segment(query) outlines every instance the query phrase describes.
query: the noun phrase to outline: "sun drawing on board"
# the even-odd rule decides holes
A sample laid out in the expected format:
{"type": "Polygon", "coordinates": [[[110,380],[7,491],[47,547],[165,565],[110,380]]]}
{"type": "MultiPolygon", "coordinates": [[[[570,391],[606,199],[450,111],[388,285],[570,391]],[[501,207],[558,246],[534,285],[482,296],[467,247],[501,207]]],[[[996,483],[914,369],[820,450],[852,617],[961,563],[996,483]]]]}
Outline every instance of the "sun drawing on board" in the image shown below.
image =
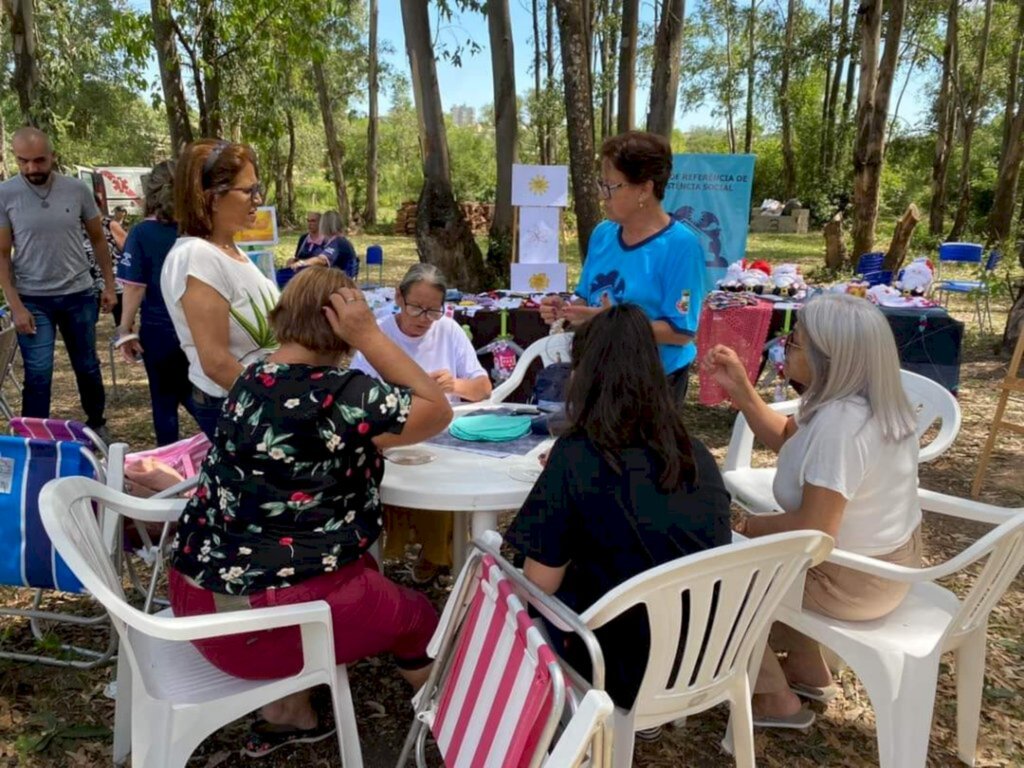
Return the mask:
{"type": "Polygon", "coordinates": [[[549,192],[550,184],[547,178],[542,174],[537,174],[529,180],[529,189],[534,195],[541,196],[549,192]]]}
{"type": "Polygon", "coordinates": [[[544,291],[548,289],[551,283],[549,275],[543,272],[539,272],[532,274],[529,278],[529,284],[531,289],[535,291],[544,291]]]}

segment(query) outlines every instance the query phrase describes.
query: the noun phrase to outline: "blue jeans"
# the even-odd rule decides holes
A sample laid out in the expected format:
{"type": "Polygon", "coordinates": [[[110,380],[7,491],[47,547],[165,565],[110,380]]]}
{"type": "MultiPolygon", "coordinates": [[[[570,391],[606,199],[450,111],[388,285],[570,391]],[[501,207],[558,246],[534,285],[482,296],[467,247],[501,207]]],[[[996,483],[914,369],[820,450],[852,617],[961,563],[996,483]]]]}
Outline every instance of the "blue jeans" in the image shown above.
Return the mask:
{"type": "Polygon", "coordinates": [[[188,361],[172,325],[168,324],[149,323],[142,321],[139,332],[143,353],[143,361],[148,379],[153,412],[152,418],[157,444],[163,446],[176,442],[179,438],[179,405],[184,405],[187,410],[195,415],[191,397],[192,385],[188,378],[188,361]]]}
{"type": "Polygon", "coordinates": [[[105,394],[99,360],[96,351],[96,327],[99,309],[94,290],[89,290],[60,296],[21,296],[22,302],[35,318],[36,334],[18,334],[18,341],[24,365],[25,374],[22,395],[22,416],[48,418],[50,413],[55,341],[58,329],[64,342],[74,372],[87,425],[95,429],[104,426],[105,394]]]}
{"type": "Polygon", "coordinates": [[[191,412],[204,434],[213,442],[225,398],[209,395],[193,385],[192,389],[190,414],[191,412]]]}

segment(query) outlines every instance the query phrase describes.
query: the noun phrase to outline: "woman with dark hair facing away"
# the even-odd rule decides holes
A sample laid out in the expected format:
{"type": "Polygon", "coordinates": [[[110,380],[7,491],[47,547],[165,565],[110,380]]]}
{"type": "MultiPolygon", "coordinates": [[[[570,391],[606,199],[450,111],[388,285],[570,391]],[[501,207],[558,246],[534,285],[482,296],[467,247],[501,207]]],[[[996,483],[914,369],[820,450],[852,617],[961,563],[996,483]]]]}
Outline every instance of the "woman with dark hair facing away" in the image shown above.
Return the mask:
{"type": "Polygon", "coordinates": [[[254,224],[257,207],[263,202],[255,155],[249,145],[206,139],[187,145],[178,161],[174,186],[175,212],[181,236],[167,257],[161,275],[161,293],[189,363],[189,378],[192,383],[193,412],[203,432],[212,440],[224,398],[243,368],[277,346],[266,316],[279,298],[278,286],[267,278],[234,243],[235,234],[254,224]]]}
{"type": "Polygon", "coordinates": [[[179,439],[179,404],[192,411],[191,386],[188,376],[188,359],[183,352],[161,292],[160,279],[164,261],[177,239],[177,224],[174,218],[173,187],[175,165],[174,161],[164,161],[155,166],[144,180],[146,218],[130,230],[117,270],[117,277],[123,285],[123,313],[114,340],[126,361],[137,363],[141,359],[146,369],[152,406],[152,417],[157,446],[169,445],[179,439]],[[141,306],[141,315],[137,335],[134,326],[141,306]]]}
{"type": "Polygon", "coordinates": [[[592,233],[574,299],[568,303],[558,296],[543,298],[540,313],[549,324],[561,318],[577,326],[608,306],[629,301],[641,307],[651,323],[664,371],[668,376],[677,402],[682,402],[686,395],[690,365],[696,356],[695,339],[702,303],[707,292],[705,256],[697,234],[688,226],[672,219],[660,205],[673,168],[670,143],[659,135],[634,130],[606,139],[601,150],[601,177],[596,184],[608,219],[597,226],[592,233]]]}
{"type": "MultiPolygon", "coordinates": [[[[438,620],[426,596],[391,582],[380,573],[368,550],[381,532],[380,482],[384,471],[381,449],[418,442],[444,429],[453,414],[440,387],[379,330],[373,314],[351,280],[338,270],[312,266],[290,282],[269,317],[281,346],[267,358],[250,364],[233,383],[196,491],[179,519],[168,580],[174,615],[183,616],[323,600],[331,606],[336,661],[343,664],[388,651],[395,656],[400,673],[416,688],[425,681],[431,661],[425,652],[438,620]],[[341,359],[358,349],[390,384],[341,366],[341,359]]],[[[293,627],[197,641],[197,649],[223,672],[246,679],[271,679],[297,674],[303,666],[299,629],[293,627]]],[[[319,741],[333,733],[333,724],[318,717],[307,691],[281,699],[262,709],[264,719],[251,732],[244,752],[259,757],[287,743],[319,741]]]]}
{"type": "MultiPolygon", "coordinates": [[[[649,319],[640,307],[627,303],[608,308],[580,327],[573,340],[570,378],[567,395],[567,428],[554,444],[541,476],[506,534],[507,542],[525,556],[524,575],[548,594],[555,594],[578,613],[584,611],[610,590],[639,573],[672,560],[730,542],[730,500],[713,457],[703,445],[689,437],[663,370],[649,319]]],[[[595,632],[605,654],[607,691],[619,707],[630,710],[640,687],[650,646],[649,619],[641,609],[626,614],[595,632]]],[[[570,635],[553,643],[582,675],[590,674],[586,650],[570,635]]]]}

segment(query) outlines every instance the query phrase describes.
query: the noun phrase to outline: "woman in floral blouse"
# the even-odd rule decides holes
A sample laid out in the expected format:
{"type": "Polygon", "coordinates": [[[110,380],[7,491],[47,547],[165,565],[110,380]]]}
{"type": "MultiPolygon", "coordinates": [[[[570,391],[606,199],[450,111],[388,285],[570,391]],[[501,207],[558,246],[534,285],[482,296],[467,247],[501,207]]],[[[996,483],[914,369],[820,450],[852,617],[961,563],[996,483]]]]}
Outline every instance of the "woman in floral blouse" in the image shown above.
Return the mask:
{"type": "MultiPolygon", "coordinates": [[[[367,551],[381,532],[379,485],[383,472],[381,449],[420,441],[446,427],[452,413],[442,389],[380,331],[362,295],[340,270],[312,266],[290,282],[269,318],[281,346],[265,360],[246,367],[230,390],[218,423],[214,443],[201,472],[198,489],[181,516],[174,544],[169,587],[174,614],[183,616],[326,599],[332,608],[336,659],[340,664],[391,651],[403,676],[417,688],[430,671],[425,649],[436,625],[436,614],[426,597],[386,580],[367,551]],[[391,384],[339,366],[341,356],[358,349],[391,384]]],[[[302,665],[300,630],[292,627],[196,642],[203,655],[224,672],[247,679],[278,678],[298,673],[302,665]]],[[[288,743],[316,741],[332,734],[334,724],[318,719],[307,690],[262,708],[263,721],[254,726],[244,751],[258,757],[288,743]]]]}

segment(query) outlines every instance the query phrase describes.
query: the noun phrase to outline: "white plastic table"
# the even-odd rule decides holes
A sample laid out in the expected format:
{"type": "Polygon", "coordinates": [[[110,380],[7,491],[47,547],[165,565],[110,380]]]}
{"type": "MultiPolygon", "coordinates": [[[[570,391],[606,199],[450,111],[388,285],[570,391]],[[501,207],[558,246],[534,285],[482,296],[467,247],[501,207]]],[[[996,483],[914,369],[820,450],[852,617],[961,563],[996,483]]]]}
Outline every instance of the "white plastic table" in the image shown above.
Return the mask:
{"type": "Polygon", "coordinates": [[[516,469],[539,468],[538,455],[550,446],[551,441],[547,441],[526,455],[499,458],[446,448],[427,443],[410,447],[432,453],[436,458],[428,463],[403,466],[387,459],[380,489],[383,503],[408,508],[450,512],[456,515],[453,552],[453,573],[458,573],[465,561],[467,550],[465,515],[470,515],[471,536],[475,538],[487,530],[497,530],[498,512],[518,510],[533,487],[533,479],[515,479],[516,469]]]}

